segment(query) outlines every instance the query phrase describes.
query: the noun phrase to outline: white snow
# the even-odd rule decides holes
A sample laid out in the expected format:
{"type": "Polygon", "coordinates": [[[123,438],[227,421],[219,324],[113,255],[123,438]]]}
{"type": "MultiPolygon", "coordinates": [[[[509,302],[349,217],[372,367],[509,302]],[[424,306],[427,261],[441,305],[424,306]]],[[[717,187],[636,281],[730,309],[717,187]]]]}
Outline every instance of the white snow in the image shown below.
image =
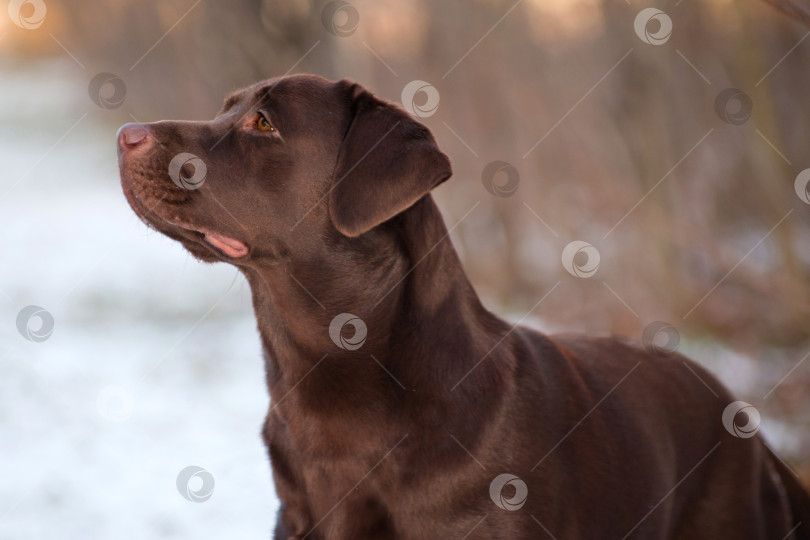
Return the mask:
{"type": "Polygon", "coordinates": [[[245,280],[227,265],[204,265],[194,260],[177,244],[146,228],[129,209],[119,186],[115,146],[115,125],[88,99],[84,79],[67,76],[79,70],[64,64],[43,63],[37,66],[0,65],[0,164],[0,227],[3,249],[0,262],[0,538],[6,540],[50,538],[213,538],[270,538],[278,504],[260,431],[268,403],[260,346],[245,280]],[[17,332],[16,319],[19,310],[34,303],[51,312],[56,322],[52,336],[42,343],[28,342],[17,332]],[[179,472],[191,464],[208,470],[216,481],[212,498],[194,503],[183,498],[175,485],[179,472]]]}

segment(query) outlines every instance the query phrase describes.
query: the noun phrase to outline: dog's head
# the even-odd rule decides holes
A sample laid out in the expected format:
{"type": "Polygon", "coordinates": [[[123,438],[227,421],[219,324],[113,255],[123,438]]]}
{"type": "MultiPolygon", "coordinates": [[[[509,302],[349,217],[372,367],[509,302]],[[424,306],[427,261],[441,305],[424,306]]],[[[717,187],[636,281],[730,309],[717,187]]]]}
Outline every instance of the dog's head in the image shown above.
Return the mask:
{"type": "Polygon", "coordinates": [[[265,81],[228,96],[220,113],[212,121],[171,121],[124,125],[118,133],[119,159],[122,187],[129,203],[140,218],[159,231],[179,241],[195,256],[206,261],[226,260],[240,265],[265,257],[276,257],[315,247],[335,233],[350,238],[361,236],[409,208],[452,174],[449,160],[438,148],[430,131],[399,107],[379,99],[358,84],[345,80],[334,82],[313,75],[297,75],[265,81]]]}

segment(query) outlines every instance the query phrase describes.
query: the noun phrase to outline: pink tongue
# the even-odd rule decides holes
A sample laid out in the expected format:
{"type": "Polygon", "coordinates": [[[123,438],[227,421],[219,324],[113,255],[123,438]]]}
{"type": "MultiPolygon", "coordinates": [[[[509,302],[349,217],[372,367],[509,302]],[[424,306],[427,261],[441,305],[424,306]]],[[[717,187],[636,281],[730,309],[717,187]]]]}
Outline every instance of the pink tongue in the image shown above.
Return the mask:
{"type": "Polygon", "coordinates": [[[205,237],[206,241],[223,252],[231,258],[239,258],[246,255],[248,251],[247,247],[239,241],[213,232],[206,232],[205,237]]]}

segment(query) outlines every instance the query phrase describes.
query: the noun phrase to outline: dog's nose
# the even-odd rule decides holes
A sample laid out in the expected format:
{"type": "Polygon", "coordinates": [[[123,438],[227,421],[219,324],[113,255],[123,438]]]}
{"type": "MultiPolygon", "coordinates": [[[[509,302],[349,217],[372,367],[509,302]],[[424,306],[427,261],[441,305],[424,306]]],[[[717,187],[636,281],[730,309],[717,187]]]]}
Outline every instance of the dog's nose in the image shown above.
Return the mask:
{"type": "Polygon", "coordinates": [[[124,125],[119,129],[117,137],[118,139],[119,153],[133,148],[145,142],[149,136],[149,130],[144,126],[140,124],[129,123],[124,125]]]}

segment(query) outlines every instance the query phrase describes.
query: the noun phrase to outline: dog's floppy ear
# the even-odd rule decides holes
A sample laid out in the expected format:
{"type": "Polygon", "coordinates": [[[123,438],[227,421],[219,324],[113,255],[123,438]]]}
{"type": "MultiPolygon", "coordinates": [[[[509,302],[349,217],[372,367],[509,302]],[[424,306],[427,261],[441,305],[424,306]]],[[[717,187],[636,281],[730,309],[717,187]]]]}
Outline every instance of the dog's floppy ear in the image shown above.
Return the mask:
{"type": "Polygon", "coordinates": [[[344,95],[349,113],[349,124],[342,143],[333,176],[329,202],[329,210],[332,222],[339,231],[348,237],[356,237],[407,209],[453,173],[449,160],[439,149],[433,136],[427,127],[413,119],[409,114],[397,106],[379,99],[358,84],[344,80],[336,83],[344,95]]]}

